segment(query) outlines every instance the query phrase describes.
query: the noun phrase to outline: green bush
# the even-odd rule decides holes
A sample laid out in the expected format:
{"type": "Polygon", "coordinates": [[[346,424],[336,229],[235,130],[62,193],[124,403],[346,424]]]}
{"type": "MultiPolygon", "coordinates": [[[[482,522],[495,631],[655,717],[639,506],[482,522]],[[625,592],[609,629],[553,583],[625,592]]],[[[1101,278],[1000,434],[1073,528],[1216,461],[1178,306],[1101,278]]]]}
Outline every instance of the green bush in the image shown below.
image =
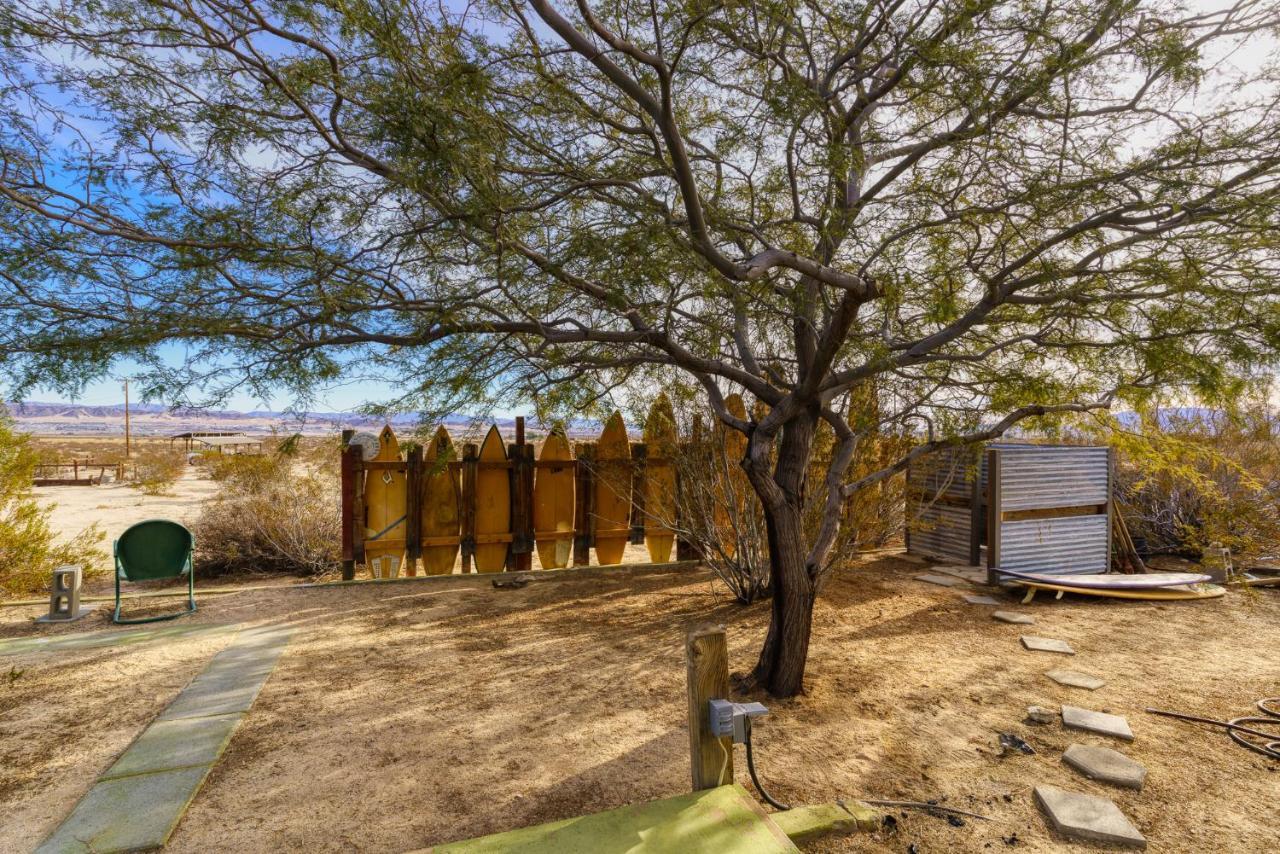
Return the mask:
{"type": "Polygon", "coordinates": [[[150,446],[142,449],[133,459],[133,480],[131,485],[148,495],[162,495],[167,493],[181,475],[186,465],[185,455],[178,451],[162,446],[150,446]]]}
{"type": "Polygon", "coordinates": [[[72,564],[81,566],[88,577],[102,572],[98,562],[104,556],[99,546],[106,534],[95,524],[81,531],[68,542],[56,542],[54,533],[49,524],[50,509],[41,507],[32,495],[34,468],[40,457],[29,436],[15,431],[13,423],[6,411],[0,408],[0,594],[13,597],[30,595],[48,591],[51,570],[61,565],[72,564]]]}

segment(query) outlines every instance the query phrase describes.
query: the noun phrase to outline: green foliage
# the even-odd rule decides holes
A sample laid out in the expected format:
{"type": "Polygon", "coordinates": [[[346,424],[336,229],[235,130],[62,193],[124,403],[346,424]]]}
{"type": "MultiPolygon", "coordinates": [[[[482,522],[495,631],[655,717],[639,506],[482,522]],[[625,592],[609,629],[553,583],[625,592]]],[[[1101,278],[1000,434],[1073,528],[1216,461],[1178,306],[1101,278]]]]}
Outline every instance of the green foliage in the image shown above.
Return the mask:
{"type": "Polygon", "coordinates": [[[39,455],[29,436],[15,431],[12,421],[4,410],[0,408],[0,594],[14,597],[42,593],[48,590],[52,570],[59,566],[72,564],[81,566],[86,578],[102,573],[101,562],[104,556],[99,546],[106,536],[95,524],[66,539],[60,539],[49,523],[50,509],[41,507],[32,494],[32,479],[39,455]]]}
{"type": "Polygon", "coordinates": [[[184,454],[165,445],[151,444],[140,449],[132,459],[130,469],[133,475],[130,485],[148,495],[155,496],[168,494],[186,467],[186,458],[184,454]]]}
{"type": "Polygon", "coordinates": [[[1125,429],[1112,422],[1110,431],[1111,441],[1118,453],[1117,490],[1122,498],[1122,510],[1135,535],[1144,536],[1152,549],[1195,557],[1210,544],[1218,541],[1238,554],[1256,556],[1280,552],[1280,427],[1270,406],[1256,400],[1241,411],[1226,413],[1153,409],[1145,412],[1137,429],[1125,429]]]}

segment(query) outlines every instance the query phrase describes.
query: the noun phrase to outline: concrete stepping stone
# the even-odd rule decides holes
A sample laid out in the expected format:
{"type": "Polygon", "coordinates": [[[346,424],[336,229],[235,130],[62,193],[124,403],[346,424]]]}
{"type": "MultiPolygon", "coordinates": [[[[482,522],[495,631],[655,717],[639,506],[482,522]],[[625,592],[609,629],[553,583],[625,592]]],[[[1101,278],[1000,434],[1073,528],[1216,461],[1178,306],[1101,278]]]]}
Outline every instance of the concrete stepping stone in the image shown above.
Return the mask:
{"type": "Polygon", "coordinates": [[[992,618],[999,621],[1007,623],[1027,625],[1034,624],[1034,618],[1028,615],[1016,612],[1000,611],[992,612],[992,618]]]}
{"type": "Polygon", "coordinates": [[[949,587],[955,587],[966,582],[958,578],[932,574],[923,574],[915,576],[915,580],[937,585],[949,587]]]}
{"type": "Polygon", "coordinates": [[[1060,684],[1071,687],[1077,687],[1092,691],[1104,686],[1106,682],[1101,678],[1077,671],[1068,669],[1056,669],[1044,673],[1047,677],[1060,684]]]}
{"type": "Polygon", "coordinates": [[[1071,838],[1108,843],[1131,848],[1146,849],[1146,839],[1110,799],[1072,792],[1046,785],[1034,787],[1035,800],[1052,828],[1063,835],[1071,838]]]}
{"type": "Polygon", "coordinates": [[[1139,791],[1143,786],[1147,772],[1144,766],[1118,751],[1102,746],[1071,744],[1062,756],[1064,762],[1088,778],[1139,791]]]}
{"type": "Polygon", "coordinates": [[[12,655],[90,649],[143,643],[155,640],[214,634],[239,628],[234,624],[186,624],[134,629],[68,633],[51,636],[23,637],[0,640],[0,655],[12,655]]]}
{"type": "Polygon", "coordinates": [[[1069,655],[1075,655],[1074,649],[1067,643],[1061,640],[1036,636],[1024,635],[1019,637],[1023,646],[1028,650],[1058,653],[1069,655]]]}
{"type": "Polygon", "coordinates": [[[992,597],[987,595],[964,594],[963,598],[967,603],[977,605],[1000,605],[999,601],[992,597]]]}
{"type": "Polygon", "coordinates": [[[163,847],[275,666],[289,638],[288,631],[243,631],[231,645],[213,657],[210,663],[143,732],[91,788],[57,829],[36,849],[38,854],[89,852],[103,854],[163,847]]]}
{"type": "Polygon", "coordinates": [[[1131,741],[1135,738],[1126,719],[1122,716],[1080,708],[1074,706],[1064,705],[1061,710],[1064,725],[1069,728],[1078,729],[1131,741]]]}

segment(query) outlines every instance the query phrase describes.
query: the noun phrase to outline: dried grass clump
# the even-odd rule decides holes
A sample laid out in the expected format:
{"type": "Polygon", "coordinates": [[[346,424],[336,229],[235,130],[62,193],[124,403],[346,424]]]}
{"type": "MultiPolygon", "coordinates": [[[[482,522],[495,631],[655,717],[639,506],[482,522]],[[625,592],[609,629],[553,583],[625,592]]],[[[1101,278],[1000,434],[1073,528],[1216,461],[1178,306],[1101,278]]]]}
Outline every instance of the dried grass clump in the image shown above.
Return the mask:
{"type": "Polygon", "coordinates": [[[324,472],[309,471],[282,453],[258,456],[230,456],[219,462],[217,477],[225,484],[219,495],[207,503],[195,526],[197,569],[202,576],[230,573],[281,573],[317,575],[336,568],[340,561],[339,479],[324,472]]]}
{"type": "Polygon", "coordinates": [[[185,469],[186,459],[182,452],[160,445],[151,445],[142,448],[132,460],[133,479],[131,485],[148,495],[162,495],[168,493],[185,469]]]}
{"type": "Polygon", "coordinates": [[[56,533],[49,526],[50,509],[40,507],[31,494],[35,466],[40,457],[29,436],[15,431],[7,413],[0,407],[0,593],[14,598],[48,591],[51,571],[61,565],[75,564],[81,566],[86,578],[102,572],[99,562],[103,556],[100,545],[106,534],[95,524],[77,533],[69,542],[55,542],[56,533]]]}

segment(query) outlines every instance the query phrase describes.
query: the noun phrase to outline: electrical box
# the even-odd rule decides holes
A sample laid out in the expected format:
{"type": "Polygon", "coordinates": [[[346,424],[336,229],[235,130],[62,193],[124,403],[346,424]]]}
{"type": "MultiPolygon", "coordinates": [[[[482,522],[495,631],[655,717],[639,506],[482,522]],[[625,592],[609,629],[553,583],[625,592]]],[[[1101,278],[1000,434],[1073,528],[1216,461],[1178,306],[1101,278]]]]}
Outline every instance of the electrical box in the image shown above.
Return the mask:
{"type": "Polygon", "coordinates": [[[712,734],[718,737],[731,736],[733,743],[745,743],[747,722],[749,718],[767,715],[769,709],[760,703],[754,702],[742,704],[720,699],[709,700],[709,723],[712,734]]]}

